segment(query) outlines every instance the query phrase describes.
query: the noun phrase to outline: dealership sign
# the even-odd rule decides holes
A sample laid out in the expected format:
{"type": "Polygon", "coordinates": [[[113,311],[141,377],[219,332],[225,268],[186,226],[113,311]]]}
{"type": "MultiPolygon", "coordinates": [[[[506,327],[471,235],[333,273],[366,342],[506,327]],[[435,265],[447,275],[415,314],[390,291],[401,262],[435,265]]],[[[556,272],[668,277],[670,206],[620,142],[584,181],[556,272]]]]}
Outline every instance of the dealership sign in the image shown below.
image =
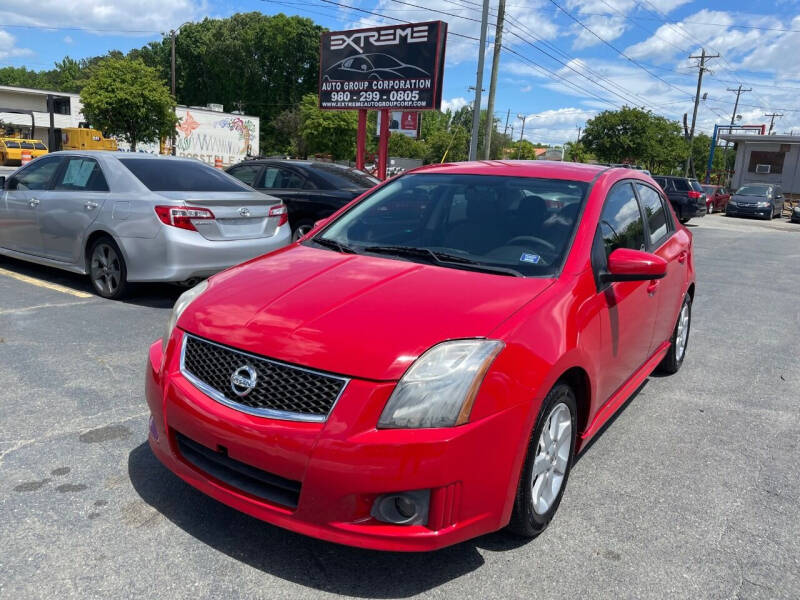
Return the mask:
{"type": "Polygon", "coordinates": [[[324,33],[321,42],[319,89],[320,109],[401,109],[416,110],[437,109],[441,106],[442,82],[447,24],[439,21],[324,33]]]}

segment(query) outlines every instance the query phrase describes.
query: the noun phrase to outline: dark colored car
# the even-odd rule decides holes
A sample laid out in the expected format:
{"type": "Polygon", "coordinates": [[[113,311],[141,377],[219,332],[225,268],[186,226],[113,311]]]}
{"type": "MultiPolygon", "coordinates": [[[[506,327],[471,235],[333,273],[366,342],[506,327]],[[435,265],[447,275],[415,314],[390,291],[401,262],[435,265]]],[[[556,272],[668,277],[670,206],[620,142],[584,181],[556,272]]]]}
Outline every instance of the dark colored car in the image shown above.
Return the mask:
{"type": "Polygon", "coordinates": [[[706,196],[700,183],[695,179],[676,176],[657,176],[652,177],[667,195],[681,223],[687,223],[691,218],[704,217],[707,211],[706,202],[706,196]]]}
{"type": "Polygon", "coordinates": [[[724,212],[731,195],[724,186],[703,184],[701,187],[706,195],[706,201],[707,213],[710,214],[714,212],[724,212]]]}
{"type": "Polygon", "coordinates": [[[784,198],[780,186],[769,184],[746,184],[737,190],[729,200],[725,213],[730,216],[757,216],[769,220],[782,214],[784,202],[784,198]]]}
{"type": "Polygon", "coordinates": [[[298,239],[312,228],[315,222],[327,217],[378,183],[378,179],[355,169],[333,163],[310,161],[267,159],[246,161],[226,169],[229,174],[260,191],[283,200],[287,207],[294,240],[298,239]]]}

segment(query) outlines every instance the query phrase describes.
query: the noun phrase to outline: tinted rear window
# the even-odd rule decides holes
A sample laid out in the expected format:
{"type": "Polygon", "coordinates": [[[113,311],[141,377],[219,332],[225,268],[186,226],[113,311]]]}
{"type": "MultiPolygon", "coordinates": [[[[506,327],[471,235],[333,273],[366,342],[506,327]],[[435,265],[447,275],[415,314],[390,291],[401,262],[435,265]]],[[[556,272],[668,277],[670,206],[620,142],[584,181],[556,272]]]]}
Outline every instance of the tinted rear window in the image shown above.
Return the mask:
{"type": "Polygon", "coordinates": [[[691,185],[687,179],[673,179],[674,190],[675,189],[679,191],[688,191],[692,189],[691,185]]]}
{"type": "Polygon", "coordinates": [[[157,159],[127,159],[123,158],[119,161],[129,170],[151,191],[202,192],[244,192],[252,190],[223,172],[196,161],[157,159]]]}
{"type": "Polygon", "coordinates": [[[700,183],[696,180],[691,180],[690,183],[691,187],[696,191],[703,192],[703,188],[700,183]]]}
{"type": "Polygon", "coordinates": [[[362,172],[352,169],[338,167],[323,163],[314,164],[312,168],[320,172],[324,178],[338,188],[345,189],[369,189],[375,186],[380,181],[362,172]]]}

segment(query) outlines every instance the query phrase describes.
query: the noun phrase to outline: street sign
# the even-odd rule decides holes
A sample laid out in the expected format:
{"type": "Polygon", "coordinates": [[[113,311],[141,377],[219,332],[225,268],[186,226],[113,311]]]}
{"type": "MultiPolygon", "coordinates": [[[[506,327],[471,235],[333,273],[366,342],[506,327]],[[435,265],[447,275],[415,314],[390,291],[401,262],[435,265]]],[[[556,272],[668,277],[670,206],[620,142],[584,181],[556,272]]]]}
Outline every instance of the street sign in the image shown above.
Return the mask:
{"type": "Polygon", "coordinates": [[[319,101],[321,109],[391,109],[422,110],[438,109],[441,105],[442,85],[447,24],[440,21],[434,21],[354,30],[322,33],[321,43],[319,86],[319,101]]]}

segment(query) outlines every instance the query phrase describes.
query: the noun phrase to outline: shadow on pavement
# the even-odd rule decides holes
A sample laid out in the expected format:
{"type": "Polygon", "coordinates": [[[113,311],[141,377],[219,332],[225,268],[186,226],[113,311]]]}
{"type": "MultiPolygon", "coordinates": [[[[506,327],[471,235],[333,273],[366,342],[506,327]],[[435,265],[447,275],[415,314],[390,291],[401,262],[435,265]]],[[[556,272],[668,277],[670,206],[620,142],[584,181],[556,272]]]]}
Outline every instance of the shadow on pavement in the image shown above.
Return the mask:
{"type": "MultiPolygon", "coordinates": [[[[95,295],[87,277],[52,267],[44,266],[5,256],[0,256],[0,267],[12,272],[69,288],[76,291],[84,292],[95,295]]],[[[172,308],[177,297],[187,288],[175,285],[152,283],[142,283],[138,284],[132,284],[128,295],[118,302],[154,308],[172,308]]]]}
{"type": "Polygon", "coordinates": [[[216,550],[273,576],[315,589],[348,596],[385,598],[410,596],[422,593],[480,568],[485,563],[477,548],[495,551],[508,550],[522,545],[528,541],[500,532],[431,553],[394,553],[373,551],[334,544],[301,535],[273,526],[232,509],[200,493],[167,470],[152,453],[146,441],[130,452],[128,464],[129,476],[135,490],[143,500],[188,534],[216,550]]]}

